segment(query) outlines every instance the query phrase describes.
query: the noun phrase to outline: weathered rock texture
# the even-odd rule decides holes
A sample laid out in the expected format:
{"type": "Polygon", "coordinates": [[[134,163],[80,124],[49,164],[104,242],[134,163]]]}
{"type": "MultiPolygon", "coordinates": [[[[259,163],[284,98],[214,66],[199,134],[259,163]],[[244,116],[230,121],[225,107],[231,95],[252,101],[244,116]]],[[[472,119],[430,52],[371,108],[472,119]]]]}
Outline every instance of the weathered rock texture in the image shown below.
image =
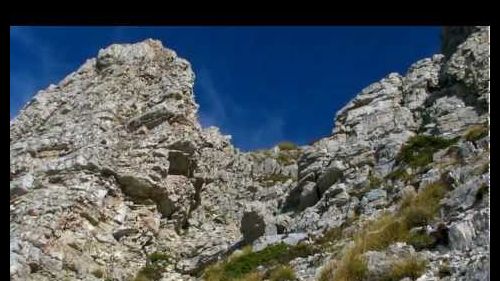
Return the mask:
{"type": "MultiPolygon", "coordinates": [[[[415,193],[424,185],[445,178],[453,188],[441,203],[439,219],[426,226],[431,230],[443,225],[447,236],[446,243],[437,248],[419,252],[431,262],[419,280],[438,280],[438,269],[443,262],[449,263],[449,274],[443,280],[489,280],[489,136],[467,137],[472,129],[488,125],[489,87],[489,27],[449,27],[443,31],[443,53],[415,62],[405,75],[393,73],[366,88],[336,114],[333,134],[305,147],[276,147],[270,150],[241,153],[231,145],[229,136],[222,136],[216,127],[202,129],[198,122],[193,92],[194,75],[189,63],[153,39],[134,44],[113,45],[103,50],[59,83],[39,92],[10,124],[11,173],[10,274],[13,280],[132,280],[154,253],[167,253],[170,259],[161,271],[161,280],[190,280],[200,278],[204,268],[246,244],[253,243],[255,251],[279,242],[292,245],[337,226],[351,224],[353,234],[359,222],[375,218],[383,211],[394,211],[403,194],[415,193]],[[435,152],[429,164],[419,168],[405,166],[398,159],[398,153],[408,140],[414,135],[433,135],[448,139],[460,138],[453,146],[435,152]],[[404,179],[391,177],[395,172],[404,169],[412,176],[404,179]]],[[[329,248],[320,255],[298,258],[290,262],[300,280],[314,280],[324,264],[329,260],[329,248]]],[[[412,247],[398,243],[381,252],[366,252],[371,278],[375,278],[387,259],[399,252],[415,251],[412,247]]]]}

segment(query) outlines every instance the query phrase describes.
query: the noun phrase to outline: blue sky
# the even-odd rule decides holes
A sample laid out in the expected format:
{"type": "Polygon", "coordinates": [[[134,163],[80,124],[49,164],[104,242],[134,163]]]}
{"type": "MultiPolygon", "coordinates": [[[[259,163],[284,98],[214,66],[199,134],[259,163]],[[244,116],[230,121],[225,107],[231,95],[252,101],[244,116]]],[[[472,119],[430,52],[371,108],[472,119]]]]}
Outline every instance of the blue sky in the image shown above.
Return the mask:
{"type": "Polygon", "coordinates": [[[404,73],[413,62],[439,52],[440,27],[357,27],[338,26],[326,27],[236,27],[206,27],[10,27],[10,114],[12,119],[22,107],[37,91],[57,82],[76,69],[88,58],[95,57],[99,49],[114,43],[130,43],[152,38],[161,40],[165,46],[175,50],[178,55],[190,61],[196,74],[195,89],[196,100],[200,105],[200,118],[203,126],[214,125],[220,127],[223,133],[232,135],[234,144],[244,150],[270,147],[283,140],[288,140],[301,144],[306,144],[320,137],[329,135],[333,127],[335,113],[362,89],[392,72],[404,73]]]}

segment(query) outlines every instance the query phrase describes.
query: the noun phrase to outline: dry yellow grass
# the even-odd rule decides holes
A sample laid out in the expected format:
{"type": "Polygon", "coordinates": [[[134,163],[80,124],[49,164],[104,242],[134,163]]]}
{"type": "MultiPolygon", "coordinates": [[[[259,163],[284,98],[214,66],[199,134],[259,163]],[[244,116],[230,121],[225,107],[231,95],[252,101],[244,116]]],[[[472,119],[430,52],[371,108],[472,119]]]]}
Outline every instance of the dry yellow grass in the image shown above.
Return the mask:
{"type": "MultiPolygon", "coordinates": [[[[362,254],[367,251],[374,250],[381,250],[396,242],[404,241],[409,242],[411,237],[409,231],[413,227],[429,223],[436,215],[440,207],[439,202],[443,198],[447,191],[447,185],[441,182],[436,182],[426,186],[416,195],[410,196],[402,199],[400,211],[392,214],[388,213],[383,214],[376,219],[365,224],[363,228],[354,238],[354,245],[349,249],[347,249],[340,261],[331,261],[323,268],[318,280],[321,281],[358,281],[363,279],[367,272],[366,265],[362,258],[362,254]]],[[[400,280],[390,278],[399,276],[408,277],[420,276],[421,272],[425,266],[425,262],[414,258],[410,258],[395,264],[387,280],[400,280]]]]}

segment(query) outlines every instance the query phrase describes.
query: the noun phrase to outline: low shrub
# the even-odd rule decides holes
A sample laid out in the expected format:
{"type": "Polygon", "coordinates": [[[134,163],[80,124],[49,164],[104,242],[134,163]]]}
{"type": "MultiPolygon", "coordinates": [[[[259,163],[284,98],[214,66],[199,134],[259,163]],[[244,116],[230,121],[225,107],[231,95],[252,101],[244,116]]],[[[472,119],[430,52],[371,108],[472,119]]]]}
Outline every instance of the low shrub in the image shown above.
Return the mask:
{"type": "Polygon", "coordinates": [[[163,267],[160,266],[156,264],[150,264],[145,266],[138,272],[138,273],[135,278],[134,281],[157,281],[161,279],[162,277],[163,267]]]}
{"type": "Polygon", "coordinates": [[[386,176],[385,178],[391,180],[400,180],[404,182],[410,181],[412,177],[406,171],[406,170],[400,168],[393,171],[387,175],[386,176]]]}
{"type": "Polygon", "coordinates": [[[423,167],[432,162],[434,153],[441,149],[443,149],[457,142],[459,138],[451,139],[445,139],[440,137],[432,136],[421,135],[417,135],[409,139],[409,140],[402,148],[396,159],[398,163],[405,163],[414,168],[423,167]]]}
{"type": "Polygon", "coordinates": [[[335,270],[336,272],[338,262],[335,260],[330,260],[321,270],[320,275],[319,275],[317,280],[320,281],[330,281],[334,280],[335,276],[335,270]]]}
{"type": "MultiPolygon", "coordinates": [[[[332,261],[323,268],[318,280],[321,281],[331,280],[336,281],[353,281],[362,280],[368,271],[362,258],[362,254],[367,251],[373,250],[375,251],[384,249],[396,242],[406,242],[413,245],[419,249],[433,246],[435,242],[433,237],[425,236],[418,234],[410,234],[410,229],[416,226],[420,226],[429,223],[437,213],[439,209],[439,203],[448,190],[448,186],[442,182],[436,182],[426,186],[416,195],[406,197],[402,199],[400,210],[394,213],[387,213],[383,214],[376,219],[365,224],[354,238],[354,243],[351,248],[346,251],[339,262],[332,261]]],[[[385,277],[384,281],[400,280],[405,277],[415,278],[421,275],[426,266],[425,262],[412,257],[399,262],[395,263],[389,274],[385,277]]]]}
{"type": "Polygon", "coordinates": [[[280,244],[271,245],[260,251],[254,252],[247,250],[220,263],[213,265],[206,269],[204,274],[205,280],[215,281],[218,280],[232,280],[240,278],[252,272],[259,266],[271,266],[287,264],[290,261],[298,257],[303,257],[311,255],[319,251],[314,246],[304,243],[300,243],[294,246],[290,246],[281,242],[280,244]]]}
{"type": "Polygon", "coordinates": [[[270,273],[269,280],[272,281],[289,281],[296,280],[296,276],[294,271],[291,267],[283,265],[279,266],[278,266],[271,271],[270,273]]]}
{"type": "Polygon", "coordinates": [[[98,278],[103,278],[104,276],[104,271],[101,269],[97,269],[91,272],[92,274],[93,275],[98,278]]]}
{"type": "Polygon", "coordinates": [[[399,216],[402,217],[408,228],[426,225],[435,217],[440,207],[440,202],[441,200],[449,190],[449,187],[445,182],[439,181],[430,184],[424,187],[415,195],[406,197],[402,199],[401,207],[399,212],[399,216]]]}
{"type": "Polygon", "coordinates": [[[206,281],[218,281],[227,280],[225,279],[224,278],[224,263],[216,263],[216,264],[209,266],[204,270],[203,279],[206,281]]]}
{"type": "Polygon", "coordinates": [[[398,281],[402,279],[407,277],[414,280],[421,276],[425,272],[426,264],[427,266],[427,261],[418,258],[414,256],[403,259],[396,261],[392,266],[390,271],[386,275],[381,278],[381,281],[398,281]]]}
{"type": "Polygon", "coordinates": [[[315,238],[315,243],[319,245],[323,245],[334,242],[342,238],[343,227],[339,226],[340,227],[335,227],[328,230],[323,233],[324,234],[316,239],[315,238]]]}
{"type": "Polygon", "coordinates": [[[420,250],[433,248],[435,244],[436,240],[435,238],[425,233],[414,233],[409,236],[407,243],[413,246],[416,250],[420,250]]]}
{"type": "Polygon", "coordinates": [[[383,180],[376,176],[370,173],[369,177],[368,175],[369,188],[371,189],[378,188],[382,185],[383,181],[383,180]]]}
{"type": "Polygon", "coordinates": [[[167,254],[160,252],[155,252],[151,254],[150,253],[149,257],[148,257],[151,262],[154,263],[161,261],[168,261],[170,260],[170,256],[167,254]]]}
{"type": "Polygon", "coordinates": [[[432,210],[428,209],[418,206],[414,206],[410,205],[402,211],[402,215],[405,222],[407,226],[412,227],[424,226],[428,224],[430,220],[434,217],[432,210]]]}
{"type": "Polygon", "coordinates": [[[352,250],[349,250],[343,257],[340,262],[334,261],[330,261],[321,271],[318,280],[321,281],[362,281],[365,277],[368,271],[366,264],[359,254],[352,250]]]}
{"type": "Polygon", "coordinates": [[[259,272],[252,272],[245,275],[241,278],[238,278],[237,281],[262,281],[264,278],[264,274],[259,272]]]}
{"type": "Polygon", "coordinates": [[[288,141],[284,141],[282,142],[281,142],[277,145],[279,149],[283,151],[288,150],[295,150],[299,147],[297,145],[292,142],[288,141]]]}
{"type": "Polygon", "coordinates": [[[405,224],[401,222],[397,216],[390,214],[385,214],[367,224],[364,228],[355,238],[355,252],[360,253],[371,250],[380,250],[385,248],[395,242],[400,241],[405,241],[408,234],[408,230],[405,224]]]}

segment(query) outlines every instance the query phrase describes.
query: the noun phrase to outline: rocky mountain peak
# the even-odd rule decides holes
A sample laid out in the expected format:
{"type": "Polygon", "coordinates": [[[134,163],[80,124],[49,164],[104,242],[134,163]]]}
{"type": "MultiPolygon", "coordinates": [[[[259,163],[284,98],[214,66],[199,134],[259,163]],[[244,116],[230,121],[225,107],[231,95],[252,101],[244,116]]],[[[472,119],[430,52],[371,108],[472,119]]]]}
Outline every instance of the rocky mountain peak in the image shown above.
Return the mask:
{"type": "Polygon", "coordinates": [[[202,128],[199,124],[193,90],[195,76],[188,61],[179,57],[159,41],[150,39],[134,44],[115,44],[103,49],[59,83],[37,93],[11,122],[10,135],[10,221],[10,272],[12,280],[351,280],[438,280],[489,280],[489,27],[450,27],[443,30],[443,53],[415,62],[405,74],[392,73],[365,88],[336,114],[331,135],[303,148],[286,141],[271,149],[243,153],[232,146],[230,136],[223,136],[216,127],[202,128]]]}

